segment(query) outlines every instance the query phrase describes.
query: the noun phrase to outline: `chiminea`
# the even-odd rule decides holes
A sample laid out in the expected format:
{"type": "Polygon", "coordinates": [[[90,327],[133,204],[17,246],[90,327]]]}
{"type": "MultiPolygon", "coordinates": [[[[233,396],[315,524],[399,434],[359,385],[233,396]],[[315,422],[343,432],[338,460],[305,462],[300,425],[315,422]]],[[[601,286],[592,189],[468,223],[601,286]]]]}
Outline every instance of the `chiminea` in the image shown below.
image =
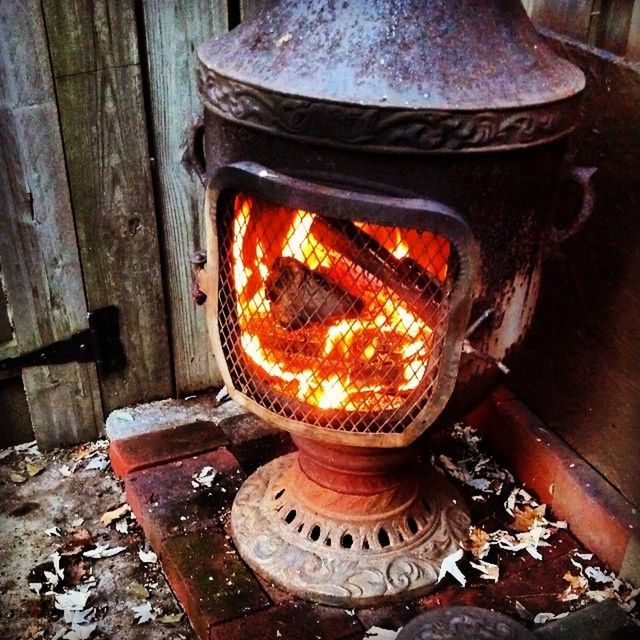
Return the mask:
{"type": "Polygon", "coordinates": [[[575,126],[583,73],[552,53],[530,23],[519,0],[286,0],[266,5],[253,19],[199,48],[201,95],[205,105],[204,138],[208,211],[208,263],[199,273],[200,301],[204,290],[213,348],[231,397],[267,421],[291,432],[299,451],[260,468],[243,484],[232,509],[233,538],[242,556],[261,576],[298,595],[329,604],[360,606],[413,596],[434,587],[442,559],[457,549],[470,523],[464,503],[451,486],[420,461],[413,443],[445,410],[452,416],[495,374],[496,364],[520,341],[529,324],[538,289],[541,259],[550,244],[575,231],[590,211],[590,170],[565,167],[566,138],[575,126]],[[583,208],[570,228],[560,231],[553,226],[556,195],[565,179],[583,187],[583,208]]]}

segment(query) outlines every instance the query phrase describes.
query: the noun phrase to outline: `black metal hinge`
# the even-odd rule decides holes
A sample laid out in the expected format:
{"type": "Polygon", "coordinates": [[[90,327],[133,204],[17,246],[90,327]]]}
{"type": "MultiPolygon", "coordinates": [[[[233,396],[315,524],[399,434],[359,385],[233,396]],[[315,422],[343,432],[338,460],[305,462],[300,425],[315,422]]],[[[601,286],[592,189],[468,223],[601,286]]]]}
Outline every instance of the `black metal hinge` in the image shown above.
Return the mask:
{"type": "Polygon", "coordinates": [[[0,360],[0,372],[18,371],[26,367],[45,365],[62,364],[70,362],[96,362],[99,373],[106,374],[121,370],[126,366],[126,357],[120,337],[119,310],[114,306],[109,306],[87,313],[89,328],[81,331],[64,340],[59,341],[28,353],[11,358],[0,360]]]}

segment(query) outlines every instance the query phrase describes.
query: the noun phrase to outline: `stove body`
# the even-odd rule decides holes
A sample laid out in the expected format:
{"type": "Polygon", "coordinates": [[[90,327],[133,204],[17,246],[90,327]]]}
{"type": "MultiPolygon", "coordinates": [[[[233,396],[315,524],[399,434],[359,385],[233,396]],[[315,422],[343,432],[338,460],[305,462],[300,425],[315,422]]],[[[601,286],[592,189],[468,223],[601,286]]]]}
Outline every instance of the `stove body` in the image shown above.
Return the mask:
{"type": "Polygon", "coordinates": [[[238,550],[259,573],[300,595],[331,604],[364,605],[414,595],[433,587],[442,558],[456,550],[468,527],[468,517],[455,492],[418,462],[412,444],[438,417],[456,415],[492,381],[499,361],[520,343],[530,323],[538,291],[542,258],[549,245],[575,230],[590,210],[589,170],[567,168],[565,157],[584,79],[580,71],[552,54],[530,24],[519,0],[456,1],[380,0],[336,3],[329,0],[283,0],[263,8],[253,20],[200,48],[200,92],[205,105],[204,146],[207,185],[208,261],[201,275],[214,351],[232,397],[268,421],[293,433],[301,453],[271,463],[251,477],[236,498],[232,523],[238,550]],[[554,228],[556,196],[565,179],[581,187],[584,207],[572,226],[562,232],[554,228]],[[480,316],[487,319],[470,333],[468,327],[480,316]]]}

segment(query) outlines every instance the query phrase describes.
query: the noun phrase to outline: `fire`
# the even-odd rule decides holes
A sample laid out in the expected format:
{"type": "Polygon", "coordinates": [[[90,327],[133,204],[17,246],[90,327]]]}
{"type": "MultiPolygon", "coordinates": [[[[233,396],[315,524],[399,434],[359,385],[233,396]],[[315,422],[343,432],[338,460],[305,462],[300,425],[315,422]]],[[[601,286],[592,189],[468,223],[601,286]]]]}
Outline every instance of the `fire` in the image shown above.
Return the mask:
{"type": "MultiPolygon", "coordinates": [[[[231,257],[241,347],[256,375],[282,395],[322,409],[338,409],[351,412],[398,408],[433,368],[434,328],[438,318],[436,304],[428,317],[418,291],[411,299],[404,299],[403,288],[390,286],[388,271],[377,271],[360,260],[349,245],[354,241],[341,228],[334,229],[329,221],[307,211],[286,209],[240,194],[235,197],[231,257]],[[344,242],[348,248],[344,253],[339,249],[344,242]]],[[[442,237],[425,232],[355,222],[355,235],[375,246],[376,258],[387,256],[392,264],[412,274],[417,272],[441,286],[446,278],[450,244],[442,237]]]]}

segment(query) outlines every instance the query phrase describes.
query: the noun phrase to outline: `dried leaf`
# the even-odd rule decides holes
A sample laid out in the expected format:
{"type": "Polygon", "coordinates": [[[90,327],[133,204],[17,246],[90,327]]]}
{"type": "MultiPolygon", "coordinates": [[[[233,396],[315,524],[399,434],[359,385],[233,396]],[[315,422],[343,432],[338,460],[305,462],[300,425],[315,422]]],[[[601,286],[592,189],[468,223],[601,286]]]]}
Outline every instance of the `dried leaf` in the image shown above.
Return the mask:
{"type": "Polygon", "coordinates": [[[566,602],[579,599],[588,589],[588,580],[582,575],[575,576],[569,572],[566,572],[562,579],[569,583],[569,585],[559,597],[561,601],[566,602]]]}
{"type": "Polygon", "coordinates": [[[184,616],[184,613],[178,612],[180,613],[166,614],[157,619],[160,623],[168,625],[172,625],[177,624],[181,621],[184,616]]]}
{"type": "Polygon", "coordinates": [[[516,507],[513,508],[514,521],[511,525],[510,528],[516,531],[523,532],[529,532],[532,528],[546,525],[548,521],[545,519],[546,505],[542,504],[542,505],[534,507],[525,504],[522,508],[516,507]]]}
{"type": "Polygon", "coordinates": [[[438,584],[448,573],[453,577],[464,587],[466,586],[466,578],[462,572],[457,566],[457,562],[461,560],[463,556],[464,550],[460,549],[444,558],[441,565],[437,581],[438,584]]]}
{"type": "Polygon", "coordinates": [[[146,551],[141,549],[138,553],[140,560],[144,563],[151,564],[156,563],[158,559],[156,554],[152,550],[146,551]]]}
{"type": "Polygon", "coordinates": [[[599,567],[587,567],[584,571],[585,575],[592,580],[597,583],[601,584],[605,584],[612,583],[614,579],[614,576],[605,572],[599,567]]]}
{"type": "Polygon", "coordinates": [[[121,519],[115,523],[115,530],[122,534],[127,534],[128,532],[128,523],[125,519],[121,519]]]}
{"type": "Polygon", "coordinates": [[[135,599],[144,600],[148,599],[149,593],[145,586],[137,582],[134,582],[128,585],[126,592],[128,596],[135,599]]]}
{"type": "Polygon", "coordinates": [[[9,477],[11,481],[17,484],[20,484],[26,482],[27,478],[24,476],[14,472],[12,472],[9,477]]]}
{"type": "Polygon", "coordinates": [[[56,526],[52,527],[44,530],[45,535],[49,536],[50,537],[60,537],[61,535],[61,530],[56,526]]]}
{"type": "Polygon", "coordinates": [[[616,594],[613,588],[609,587],[601,590],[590,590],[585,593],[586,597],[595,602],[602,602],[606,600],[612,599],[616,597],[616,594]]]}
{"type": "Polygon", "coordinates": [[[78,589],[55,595],[54,607],[63,611],[81,611],[85,609],[88,600],[91,594],[88,590],[78,589]]]}
{"type": "Polygon", "coordinates": [[[91,458],[87,465],[84,468],[85,471],[92,470],[104,471],[109,465],[109,461],[107,457],[103,454],[98,454],[91,458]]]}
{"type": "Polygon", "coordinates": [[[69,477],[73,475],[72,471],[68,465],[62,465],[58,470],[60,474],[64,477],[69,477]]]}
{"type": "Polygon", "coordinates": [[[81,625],[73,624],[71,630],[63,636],[64,640],[88,640],[93,633],[97,627],[97,623],[93,623],[86,625],[81,625]]]}
{"type": "Polygon", "coordinates": [[[366,631],[364,638],[370,640],[396,640],[398,635],[402,629],[402,627],[396,630],[391,630],[375,626],[373,626],[366,631]]]}
{"type": "Polygon", "coordinates": [[[560,614],[546,613],[539,613],[534,617],[533,622],[536,624],[544,624],[550,621],[564,618],[568,616],[570,612],[565,612],[560,614]]]}
{"type": "Polygon", "coordinates": [[[103,525],[107,526],[116,520],[118,520],[130,512],[130,507],[126,502],[119,507],[113,510],[107,511],[101,516],[100,520],[103,525]]]}
{"type": "Polygon", "coordinates": [[[470,562],[471,566],[481,572],[481,579],[492,580],[495,582],[497,582],[499,578],[499,569],[498,565],[479,560],[479,563],[470,562]]]}
{"type": "Polygon", "coordinates": [[[480,528],[472,526],[469,530],[469,537],[462,545],[464,549],[471,552],[473,556],[479,559],[485,558],[490,549],[491,535],[480,528]]]}
{"type": "Polygon", "coordinates": [[[155,615],[152,609],[151,603],[147,601],[137,606],[132,606],[131,609],[134,614],[134,620],[139,624],[143,624],[155,619],[155,615]]]}
{"type": "Polygon", "coordinates": [[[213,482],[218,472],[210,466],[205,466],[197,473],[192,476],[192,485],[196,488],[202,486],[207,488],[211,488],[213,482]]]}
{"type": "Polygon", "coordinates": [[[26,462],[26,469],[27,473],[31,478],[39,474],[45,470],[45,465],[35,462],[26,462]]]}
{"type": "Polygon", "coordinates": [[[93,540],[91,535],[87,529],[78,529],[66,537],[64,543],[56,550],[63,556],[72,556],[80,553],[89,546],[93,544],[93,540]]]}
{"type": "Polygon", "coordinates": [[[113,547],[109,547],[109,545],[98,544],[95,549],[83,552],[83,556],[98,559],[113,556],[122,552],[126,550],[126,547],[122,546],[113,547]]]}

